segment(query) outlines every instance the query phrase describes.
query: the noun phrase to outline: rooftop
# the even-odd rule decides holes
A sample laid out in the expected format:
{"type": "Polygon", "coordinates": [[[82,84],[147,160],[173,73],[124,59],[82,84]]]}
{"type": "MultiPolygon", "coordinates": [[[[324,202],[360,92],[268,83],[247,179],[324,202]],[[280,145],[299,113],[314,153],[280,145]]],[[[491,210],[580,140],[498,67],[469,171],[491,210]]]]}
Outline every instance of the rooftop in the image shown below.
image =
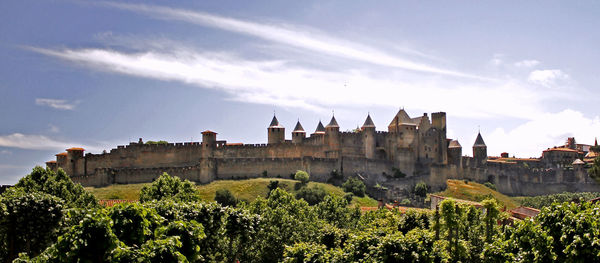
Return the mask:
{"type": "Polygon", "coordinates": [[[73,147],[66,149],[66,151],[84,151],[84,148],[76,147],[73,147]]]}

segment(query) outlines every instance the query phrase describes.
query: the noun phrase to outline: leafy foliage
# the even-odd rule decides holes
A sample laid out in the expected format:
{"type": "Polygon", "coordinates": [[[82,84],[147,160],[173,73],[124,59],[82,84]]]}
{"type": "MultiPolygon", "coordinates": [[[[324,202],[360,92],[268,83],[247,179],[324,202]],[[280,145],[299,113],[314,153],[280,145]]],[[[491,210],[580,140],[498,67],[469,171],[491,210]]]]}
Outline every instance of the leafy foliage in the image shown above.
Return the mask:
{"type": "Polygon", "coordinates": [[[324,200],[324,199],[327,194],[327,193],[324,188],[318,185],[313,185],[311,186],[303,187],[296,192],[296,198],[305,200],[309,205],[314,205],[319,203],[324,200]]]}
{"type": "Polygon", "coordinates": [[[145,202],[155,200],[170,199],[189,202],[201,200],[193,183],[187,180],[183,181],[180,178],[171,176],[166,173],[164,173],[156,179],[150,186],[146,186],[141,189],[140,196],[140,202],[145,202]]]}
{"type": "Polygon", "coordinates": [[[557,194],[527,197],[518,197],[517,199],[522,205],[539,209],[550,206],[554,203],[558,203],[576,201],[582,200],[583,201],[590,200],[595,198],[600,197],[600,192],[579,192],[577,193],[565,192],[557,194]]]}
{"type": "Polygon", "coordinates": [[[233,207],[237,205],[238,201],[234,195],[227,189],[220,189],[216,191],[215,200],[215,201],[223,206],[231,206],[233,207]]]}
{"type": "Polygon", "coordinates": [[[37,165],[30,174],[20,179],[14,187],[22,189],[26,192],[40,192],[55,196],[63,200],[68,207],[95,207],[99,205],[95,197],[84,189],[80,184],[75,184],[61,168],[56,172],[49,169],[45,169],[37,165]]]}
{"type": "Polygon", "coordinates": [[[421,181],[422,182],[417,183],[414,188],[413,190],[414,194],[420,197],[426,197],[428,190],[427,184],[426,183],[421,181]]]}
{"type": "Polygon", "coordinates": [[[596,180],[600,180],[600,156],[599,156],[595,158],[591,168],[589,168],[588,173],[590,177],[596,179],[596,180]]]}
{"type": "Polygon", "coordinates": [[[304,171],[300,170],[298,170],[294,176],[294,179],[299,181],[302,184],[307,184],[309,181],[309,177],[310,177],[308,173],[304,171]]]}
{"type": "Polygon", "coordinates": [[[352,193],[357,196],[362,197],[365,195],[366,187],[364,183],[360,180],[356,178],[349,178],[341,187],[345,190],[344,191],[352,193]]]}
{"type": "MultiPolygon", "coordinates": [[[[138,204],[120,204],[110,208],[90,207],[69,207],[66,200],[40,191],[25,192],[24,188],[14,187],[0,197],[0,235],[2,247],[10,249],[0,251],[3,261],[12,260],[18,252],[22,252],[14,262],[271,262],[595,262],[600,255],[600,205],[587,202],[575,203],[556,203],[544,208],[536,218],[506,224],[506,215],[498,209],[498,204],[495,199],[484,200],[481,208],[456,203],[450,199],[444,200],[435,212],[416,210],[401,211],[382,209],[361,213],[358,207],[349,207],[347,198],[334,195],[324,195],[321,201],[311,206],[308,202],[316,188],[307,185],[299,189],[311,194],[298,198],[282,189],[274,187],[267,199],[260,197],[249,204],[242,202],[237,207],[194,201],[189,195],[169,186],[186,183],[176,178],[164,178],[163,182],[155,182],[155,190],[147,190],[147,196],[157,196],[138,204]]],[[[31,183],[31,188],[42,188],[31,183]]]]}
{"type": "Polygon", "coordinates": [[[10,188],[0,198],[0,243],[4,249],[0,254],[2,261],[13,260],[21,251],[31,256],[36,256],[40,253],[55,240],[59,227],[59,223],[63,216],[63,201],[56,197],[44,193],[38,192],[26,193],[22,188],[10,188]]]}

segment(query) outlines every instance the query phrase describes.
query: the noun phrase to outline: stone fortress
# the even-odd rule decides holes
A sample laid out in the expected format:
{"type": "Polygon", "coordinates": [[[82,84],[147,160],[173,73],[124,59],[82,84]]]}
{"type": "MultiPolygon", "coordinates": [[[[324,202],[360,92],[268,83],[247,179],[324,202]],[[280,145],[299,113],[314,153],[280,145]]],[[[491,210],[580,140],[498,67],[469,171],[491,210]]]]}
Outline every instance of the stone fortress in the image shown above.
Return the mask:
{"type": "Polygon", "coordinates": [[[370,192],[393,199],[405,196],[418,181],[425,181],[433,190],[444,189],[446,179],[463,179],[494,183],[499,191],[513,195],[533,195],[554,193],[566,191],[600,191],[598,184],[587,175],[586,168],[596,155],[588,145],[577,144],[571,137],[566,145],[545,150],[541,158],[510,158],[506,152],[499,157],[488,157],[486,144],[479,133],[473,147],[473,157],[463,156],[460,142],[446,138],[446,112],[431,113],[431,120],[427,113],[413,119],[402,108],[389,124],[387,131],[377,131],[369,114],[361,128],[351,132],[341,132],[334,115],[325,127],[320,121],[313,134],[308,135],[299,120],[291,133],[291,140],[287,140],[285,129],[274,116],[267,129],[268,144],[233,144],[217,139],[217,133],[209,130],[202,132],[202,142],[150,144],[141,141],[112,149],[109,153],[95,154],[87,153],[81,148],[72,148],[56,155],[56,161],[46,162],[47,167],[54,169],[62,168],[75,181],[85,186],[105,186],[113,184],[148,183],[164,172],[200,183],[223,179],[242,179],[258,177],[290,178],[297,170],[307,171],[311,176],[311,180],[326,182],[341,182],[350,177],[357,177],[365,182],[370,192]]]}

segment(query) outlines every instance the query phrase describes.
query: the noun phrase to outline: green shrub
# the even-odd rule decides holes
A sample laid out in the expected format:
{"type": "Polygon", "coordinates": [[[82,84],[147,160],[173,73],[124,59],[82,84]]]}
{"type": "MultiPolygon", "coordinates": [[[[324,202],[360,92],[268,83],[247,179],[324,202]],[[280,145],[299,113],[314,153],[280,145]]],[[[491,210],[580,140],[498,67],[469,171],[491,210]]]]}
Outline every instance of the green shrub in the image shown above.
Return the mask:
{"type": "Polygon", "coordinates": [[[356,178],[349,178],[342,186],[345,192],[349,192],[359,197],[364,197],[366,189],[366,187],[364,183],[360,180],[356,178]]]}
{"type": "Polygon", "coordinates": [[[310,205],[314,205],[319,203],[322,202],[327,194],[326,190],[321,186],[313,185],[315,186],[304,187],[298,190],[296,194],[296,198],[299,199],[303,199],[310,205]]]}
{"type": "Polygon", "coordinates": [[[427,185],[425,182],[421,181],[422,182],[417,183],[414,188],[413,190],[414,194],[420,197],[426,197],[428,189],[427,185]]]}
{"type": "Polygon", "coordinates": [[[305,184],[309,182],[309,179],[310,177],[308,173],[304,171],[300,170],[298,170],[294,176],[294,179],[300,181],[300,183],[305,184]]]}
{"type": "Polygon", "coordinates": [[[227,189],[220,189],[216,191],[215,197],[215,201],[223,206],[231,206],[233,207],[237,205],[238,201],[232,193],[227,189]]]}
{"type": "Polygon", "coordinates": [[[493,190],[497,190],[495,185],[493,183],[489,182],[485,182],[484,185],[485,186],[493,190]]]}
{"type": "Polygon", "coordinates": [[[146,202],[154,200],[172,199],[174,200],[191,202],[192,201],[199,201],[200,199],[198,192],[193,183],[187,180],[182,181],[179,177],[171,176],[164,172],[160,177],[155,180],[150,186],[144,186],[140,192],[140,202],[146,202]]]}

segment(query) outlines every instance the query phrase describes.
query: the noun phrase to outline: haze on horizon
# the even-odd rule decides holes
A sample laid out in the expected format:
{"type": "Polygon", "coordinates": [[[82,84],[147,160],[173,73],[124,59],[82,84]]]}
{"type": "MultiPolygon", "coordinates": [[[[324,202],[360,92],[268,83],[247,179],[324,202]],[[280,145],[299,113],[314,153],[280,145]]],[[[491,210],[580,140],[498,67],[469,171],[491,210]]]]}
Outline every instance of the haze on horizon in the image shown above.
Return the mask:
{"type": "Polygon", "coordinates": [[[130,1],[126,2],[58,1],[2,1],[0,8],[0,184],[13,184],[37,165],[41,165],[69,147],[80,146],[95,154],[136,140],[201,141],[200,131],[210,129],[219,133],[218,138],[231,142],[266,143],[266,128],[275,112],[288,137],[298,118],[306,130],[312,133],[319,120],[328,122],[333,110],[342,130],[350,130],[360,126],[369,112],[379,130],[384,130],[400,107],[406,109],[412,117],[439,111],[447,112],[448,138],[459,139],[467,156],[480,129],[491,156],[506,152],[519,157],[538,157],[545,148],[563,144],[567,137],[575,137],[578,143],[592,144],[600,134],[599,102],[597,89],[600,34],[600,3],[595,1],[526,3],[514,1],[416,3],[407,1],[380,1],[375,4],[359,1],[246,2],[232,1],[204,2],[173,1],[165,2],[130,1]]]}

